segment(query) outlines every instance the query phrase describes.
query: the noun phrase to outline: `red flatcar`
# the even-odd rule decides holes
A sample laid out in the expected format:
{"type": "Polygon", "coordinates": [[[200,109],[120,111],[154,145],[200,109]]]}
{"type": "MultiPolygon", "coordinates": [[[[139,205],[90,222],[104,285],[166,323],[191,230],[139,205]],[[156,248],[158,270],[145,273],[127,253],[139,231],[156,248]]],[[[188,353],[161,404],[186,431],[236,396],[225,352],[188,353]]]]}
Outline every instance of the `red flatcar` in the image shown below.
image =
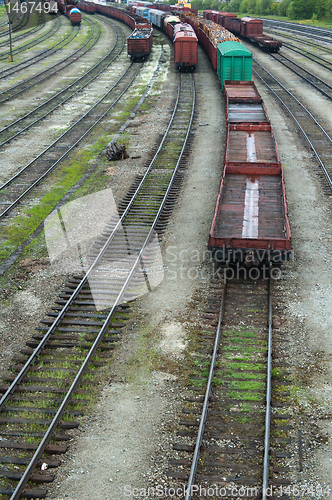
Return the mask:
{"type": "Polygon", "coordinates": [[[291,239],[287,208],[283,171],[272,129],[262,100],[253,82],[225,82],[224,89],[228,111],[232,106],[243,106],[247,109],[259,107],[264,110],[263,120],[255,119],[254,123],[247,119],[248,115],[244,113],[244,120],[238,115],[236,120],[231,120],[231,113],[227,112],[227,132],[224,171],[209,238],[209,247],[219,261],[256,263],[270,261],[277,265],[290,258],[291,239]]]}
{"type": "Polygon", "coordinates": [[[197,63],[197,57],[198,43],[196,35],[193,29],[189,24],[183,23],[179,23],[174,25],[173,34],[174,56],[174,61],[176,69],[188,69],[195,70],[197,63]]]}
{"type": "Polygon", "coordinates": [[[94,2],[88,2],[84,0],[80,0],[76,5],[79,9],[90,14],[94,14],[96,11],[97,6],[96,5],[94,2]]]}

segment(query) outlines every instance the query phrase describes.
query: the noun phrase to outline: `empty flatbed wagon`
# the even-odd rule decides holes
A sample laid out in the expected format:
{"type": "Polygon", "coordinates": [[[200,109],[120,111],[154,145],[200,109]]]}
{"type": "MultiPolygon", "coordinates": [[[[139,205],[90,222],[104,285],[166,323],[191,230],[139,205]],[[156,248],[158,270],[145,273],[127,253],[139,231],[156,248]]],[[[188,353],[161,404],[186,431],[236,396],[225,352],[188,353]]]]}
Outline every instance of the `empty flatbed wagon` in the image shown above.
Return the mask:
{"type": "Polygon", "coordinates": [[[226,99],[226,115],[227,123],[241,123],[264,124],[270,123],[266,109],[262,99],[256,87],[252,81],[229,81],[225,80],[224,85],[224,92],[226,99]]]}
{"type": "Polygon", "coordinates": [[[263,102],[253,82],[237,82],[225,81],[224,88],[227,106],[227,135],[223,175],[208,243],[209,248],[218,262],[245,262],[252,264],[269,261],[277,265],[290,258],[291,240],[283,172],[273,131],[263,102]]]}
{"type": "Polygon", "coordinates": [[[259,125],[243,123],[244,124],[229,124],[227,132],[225,158],[225,166],[228,167],[228,172],[250,174],[254,171],[260,170],[264,173],[273,175],[280,174],[281,168],[280,160],[277,147],[271,124],[259,125]]]}
{"type": "Polygon", "coordinates": [[[249,261],[254,263],[259,262],[271,261],[277,264],[289,259],[291,244],[290,230],[287,212],[284,181],[282,171],[276,175],[263,175],[261,169],[252,169],[251,175],[228,173],[227,167],[225,167],[209,239],[209,246],[218,262],[244,262],[249,261]]]}

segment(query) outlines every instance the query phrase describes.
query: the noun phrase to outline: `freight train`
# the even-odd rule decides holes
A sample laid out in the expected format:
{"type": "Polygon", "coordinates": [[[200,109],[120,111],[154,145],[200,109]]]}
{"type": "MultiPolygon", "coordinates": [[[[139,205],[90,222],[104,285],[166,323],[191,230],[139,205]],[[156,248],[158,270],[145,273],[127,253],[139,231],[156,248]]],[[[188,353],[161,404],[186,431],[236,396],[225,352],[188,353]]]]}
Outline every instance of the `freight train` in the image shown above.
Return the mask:
{"type": "Polygon", "coordinates": [[[92,14],[97,13],[120,20],[132,28],[133,32],[128,39],[128,53],[133,61],[144,59],[149,55],[152,47],[152,41],[153,31],[151,22],[135,13],[126,11],[112,6],[80,0],[76,5],[83,11],[92,14]]]}
{"type": "Polygon", "coordinates": [[[249,266],[270,262],[277,266],[291,258],[291,238],[287,207],[283,170],[272,128],[264,103],[253,81],[240,82],[224,81],[224,91],[226,102],[226,125],[227,131],[222,182],[220,188],[209,238],[208,246],[218,262],[245,263],[249,266]]]}
{"type": "MultiPolygon", "coordinates": [[[[178,62],[177,50],[181,53],[181,48],[177,48],[177,41],[183,48],[188,41],[181,37],[177,40],[178,34],[189,32],[189,24],[204,47],[221,81],[226,100],[226,124],[227,132],[222,180],[217,201],[212,225],[209,237],[208,246],[218,262],[244,263],[249,266],[267,262],[278,265],[291,257],[291,238],[283,172],[271,124],[263,101],[255,85],[251,80],[251,68],[252,54],[230,33],[214,21],[200,18],[189,12],[178,12],[179,16],[160,15],[156,12],[146,13],[148,19],[111,7],[96,4],[96,11],[123,21],[134,29],[138,26],[153,21],[173,38],[175,58],[178,62]],[[186,26],[181,20],[188,22],[186,26]]],[[[83,1],[79,4],[84,11],[83,1]]]]}
{"type": "MultiPolygon", "coordinates": [[[[207,18],[201,18],[190,12],[177,12],[178,17],[161,15],[153,9],[148,9],[142,14],[173,37],[175,62],[177,60],[176,51],[176,34],[184,24],[178,21],[185,21],[191,25],[198,39],[205,49],[220,79],[226,99],[226,124],[227,132],[223,175],[209,237],[208,246],[218,262],[243,263],[249,266],[271,262],[275,265],[279,265],[290,258],[291,246],[291,238],[283,172],[273,131],[264,103],[252,79],[252,54],[223,26],[207,18]]],[[[231,20],[234,16],[230,14],[226,19],[231,20]]],[[[243,26],[245,21],[241,20],[243,26]]]]}
{"type": "Polygon", "coordinates": [[[66,4],[64,0],[60,0],[59,2],[58,0],[58,8],[60,12],[61,12],[69,18],[73,26],[76,25],[80,25],[81,21],[81,13],[80,11],[73,2],[69,4],[68,1],[66,4]]]}
{"type": "Polygon", "coordinates": [[[282,42],[271,37],[263,33],[263,20],[249,17],[244,17],[241,19],[237,18],[236,14],[211,10],[205,10],[203,13],[204,18],[211,20],[224,27],[235,35],[240,37],[258,46],[262,49],[269,52],[278,52],[282,46],[282,42]]]}

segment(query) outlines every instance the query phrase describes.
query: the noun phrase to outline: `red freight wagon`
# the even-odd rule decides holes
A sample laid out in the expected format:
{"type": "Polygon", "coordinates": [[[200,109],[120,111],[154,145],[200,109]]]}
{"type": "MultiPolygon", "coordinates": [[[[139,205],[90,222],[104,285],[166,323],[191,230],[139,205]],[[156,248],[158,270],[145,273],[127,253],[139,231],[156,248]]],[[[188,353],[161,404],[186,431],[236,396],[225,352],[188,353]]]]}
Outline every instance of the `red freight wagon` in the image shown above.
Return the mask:
{"type": "Polygon", "coordinates": [[[81,13],[79,9],[75,7],[70,10],[69,15],[70,20],[73,26],[76,25],[80,25],[81,21],[81,13]]]}
{"type": "Polygon", "coordinates": [[[58,7],[59,11],[63,13],[65,12],[65,8],[66,4],[65,4],[64,0],[60,0],[59,2],[58,0],[58,7]]]}
{"type": "Polygon", "coordinates": [[[166,12],[167,12],[171,11],[171,7],[170,5],[158,4],[153,4],[153,8],[156,9],[166,12]]]}
{"type": "Polygon", "coordinates": [[[164,22],[164,31],[166,27],[166,31],[167,35],[172,39],[173,42],[173,33],[174,27],[175,25],[180,23],[181,22],[179,17],[177,16],[169,15],[165,17],[164,22]]]}
{"type": "Polygon", "coordinates": [[[273,260],[277,264],[284,260],[288,260],[291,248],[291,240],[287,209],[283,172],[275,175],[263,175],[260,169],[252,170],[251,175],[229,173],[227,167],[225,167],[209,239],[209,247],[214,253],[216,259],[220,261],[245,261],[248,256],[255,261],[273,260]]]}
{"type": "Polygon", "coordinates": [[[224,85],[224,92],[227,103],[242,102],[261,103],[262,99],[253,81],[233,81],[225,80],[224,85]]]}
{"type": "Polygon", "coordinates": [[[245,17],[241,19],[241,35],[245,37],[249,37],[252,35],[262,35],[263,33],[263,21],[261,20],[249,17],[245,17]]]}
{"type": "Polygon", "coordinates": [[[198,39],[205,49],[209,57],[211,62],[214,69],[215,71],[217,68],[217,49],[213,44],[204,31],[200,28],[198,28],[198,39]]]}
{"type": "Polygon", "coordinates": [[[186,68],[194,70],[197,64],[197,49],[198,43],[196,35],[192,27],[188,24],[182,23],[174,24],[173,35],[174,57],[175,66],[177,69],[186,68]]]}
{"type": "Polygon", "coordinates": [[[218,20],[214,22],[216,22],[227,29],[226,24],[227,20],[233,19],[237,19],[237,15],[233,13],[225,12],[219,12],[218,15],[218,20]]]}
{"type": "Polygon", "coordinates": [[[74,5],[65,5],[65,14],[68,18],[70,14],[70,12],[74,7],[74,5]]]}
{"type": "Polygon", "coordinates": [[[94,2],[84,1],[85,0],[80,0],[76,5],[79,9],[90,14],[94,14],[96,11],[97,6],[96,5],[94,2]]]}
{"type": "Polygon", "coordinates": [[[224,91],[226,99],[226,117],[227,123],[248,123],[265,125],[270,123],[266,109],[261,97],[254,83],[250,81],[237,81],[235,82],[226,80],[224,86],[224,91]]]}
{"type": "Polygon", "coordinates": [[[203,18],[206,19],[210,19],[210,13],[213,11],[210,9],[206,9],[208,10],[204,10],[203,13],[203,18]]]}
{"type": "Polygon", "coordinates": [[[133,32],[127,39],[128,55],[130,55],[132,60],[143,59],[148,56],[151,50],[152,46],[152,36],[153,30],[150,28],[136,28],[133,32]]]}
{"type": "Polygon", "coordinates": [[[218,23],[218,17],[220,13],[218,12],[220,11],[212,10],[210,13],[210,17],[207,18],[216,23],[218,23]]]}
{"type": "Polygon", "coordinates": [[[264,104],[262,103],[231,102],[226,104],[226,114],[228,123],[243,123],[264,124],[269,123],[269,119],[264,104]]]}
{"type": "Polygon", "coordinates": [[[234,82],[230,80],[226,80],[224,86],[224,91],[226,99],[226,117],[227,123],[243,123],[262,124],[262,125],[270,123],[270,121],[264,104],[254,82],[234,82]]]}
{"type": "Polygon", "coordinates": [[[230,18],[226,18],[225,21],[225,28],[233,33],[234,35],[239,36],[240,36],[241,32],[241,20],[237,18],[236,19],[230,18]]]}
{"type": "Polygon", "coordinates": [[[257,45],[263,49],[268,51],[271,52],[278,52],[279,50],[282,46],[282,42],[262,33],[261,35],[250,35],[248,38],[251,42],[257,45]]]}
{"type": "Polygon", "coordinates": [[[276,143],[271,124],[258,125],[243,123],[241,124],[229,124],[227,133],[225,153],[225,164],[228,173],[241,174],[245,174],[249,175],[260,170],[262,174],[269,175],[280,175],[281,171],[281,164],[276,143]]]}

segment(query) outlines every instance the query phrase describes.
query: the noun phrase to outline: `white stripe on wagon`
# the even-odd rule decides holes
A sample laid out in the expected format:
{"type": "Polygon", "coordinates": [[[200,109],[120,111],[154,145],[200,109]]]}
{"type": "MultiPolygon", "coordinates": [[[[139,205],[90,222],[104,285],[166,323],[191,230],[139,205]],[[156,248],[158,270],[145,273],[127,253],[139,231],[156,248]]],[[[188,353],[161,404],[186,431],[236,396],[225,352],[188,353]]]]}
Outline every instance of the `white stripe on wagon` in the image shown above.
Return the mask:
{"type": "Polygon", "coordinates": [[[242,233],[242,238],[258,238],[258,223],[259,201],[259,180],[257,179],[253,181],[247,178],[246,182],[246,186],[244,208],[243,228],[242,233]]]}
{"type": "Polygon", "coordinates": [[[252,134],[246,133],[246,137],[247,155],[247,161],[250,162],[257,162],[256,148],[255,145],[255,138],[254,134],[252,134]]]}

